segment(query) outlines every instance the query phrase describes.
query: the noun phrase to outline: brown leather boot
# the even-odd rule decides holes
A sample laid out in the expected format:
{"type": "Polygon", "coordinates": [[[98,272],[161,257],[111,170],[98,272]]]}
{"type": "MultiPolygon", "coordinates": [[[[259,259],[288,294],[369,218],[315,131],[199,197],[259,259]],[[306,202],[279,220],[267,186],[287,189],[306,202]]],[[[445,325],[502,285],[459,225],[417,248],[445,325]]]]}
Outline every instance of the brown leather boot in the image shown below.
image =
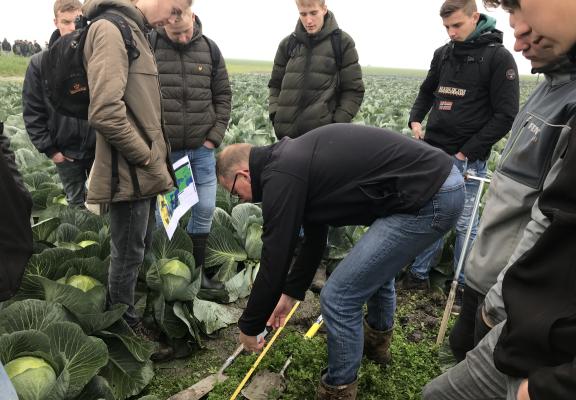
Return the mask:
{"type": "Polygon", "coordinates": [[[325,383],[324,380],[325,370],[323,370],[321,378],[317,393],[317,400],[355,400],[357,395],[358,380],[346,385],[332,386],[325,383]]]}
{"type": "Polygon", "coordinates": [[[376,330],[369,326],[365,318],[364,321],[364,353],[367,358],[379,364],[384,365],[388,364],[391,359],[390,346],[393,332],[393,328],[386,331],[382,331],[376,330]]]}

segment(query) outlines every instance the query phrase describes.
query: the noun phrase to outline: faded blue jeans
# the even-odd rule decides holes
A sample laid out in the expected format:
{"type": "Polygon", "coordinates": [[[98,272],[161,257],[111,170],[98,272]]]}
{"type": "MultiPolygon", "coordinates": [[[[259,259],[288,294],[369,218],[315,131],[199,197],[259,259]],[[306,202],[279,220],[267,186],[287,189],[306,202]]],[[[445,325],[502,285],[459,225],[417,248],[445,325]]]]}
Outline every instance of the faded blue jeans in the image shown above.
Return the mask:
{"type": "Polygon", "coordinates": [[[343,385],[351,383],[356,379],[363,353],[363,305],[367,303],[368,307],[367,322],[374,329],[384,331],[392,328],[396,302],[394,283],[394,276],[420,252],[447,232],[454,226],[462,210],[464,201],[464,185],[462,174],[454,167],[443,185],[430,201],[415,214],[396,214],[377,219],[330,276],[320,295],[322,313],[328,332],[328,370],[325,380],[328,385],[343,385]]]}
{"type": "MultiPolygon", "coordinates": [[[[476,180],[465,180],[465,197],[464,208],[455,228],[456,232],[456,239],[454,249],[454,258],[453,263],[455,272],[464,246],[465,237],[469,225],[480,183],[476,180]]],[[[430,271],[441,254],[445,242],[444,237],[442,237],[426,249],[415,259],[411,267],[411,272],[416,278],[423,279],[428,279],[430,271]]],[[[466,172],[482,178],[486,177],[487,173],[487,165],[486,161],[478,160],[473,162],[463,161],[453,157],[455,165],[463,175],[466,172]]],[[[479,216],[477,213],[473,223],[468,249],[469,250],[476,236],[479,222],[479,216]]],[[[464,267],[458,278],[460,284],[464,284],[464,267]]]]}
{"type": "Polygon", "coordinates": [[[199,199],[199,202],[192,207],[191,215],[187,227],[187,233],[197,235],[210,233],[213,215],[215,208],[216,199],[217,181],[215,167],[215,158],[214,149],[210,149],[204,146],[194,149],[172,151],[170,157],[173,163],[187,155],[190,161],[191,167],[199,199]]]}
{"type": "Polygon", "coordinates": [[[139,320],[134,305],[135,290],[140,268],[144,260],[145,252],[150,248],[152,240],[152,233],[154,228],[155,198],[141,200],[110,203],[111,256],[108,277],[108,305],[125,304],[129,306],[123,317],[130,326],[136,325],[139,320]]]}

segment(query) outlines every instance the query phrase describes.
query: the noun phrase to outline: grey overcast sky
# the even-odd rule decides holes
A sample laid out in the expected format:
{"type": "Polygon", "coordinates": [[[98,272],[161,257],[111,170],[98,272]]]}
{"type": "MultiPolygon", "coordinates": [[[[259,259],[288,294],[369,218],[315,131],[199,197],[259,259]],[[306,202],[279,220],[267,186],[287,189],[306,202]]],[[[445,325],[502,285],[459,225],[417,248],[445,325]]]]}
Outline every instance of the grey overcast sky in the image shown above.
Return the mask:
{"type": "MultiPolygon", "coordinates": [[[[448,40],[438,12],[443,0],[326,0],[328,7],[335,15],[340,28],[349,33],[355,41],[362,65],[404,68],[427,69],[434,50],[448,40]]],[[[279,41],[294,29],[298,16],[294,0],[195,0],[193,9],[203,23],[203,32],[217,42],[225,58],[238,59],[273,60],[279,41]]],[[[53,21],[52,0],[0,0],[0,38],[6,37],[11,41],[18,38],[36,40],[43,44],[49,37],[54,28],[53,21]]],[[[497,28],[504,32],[505,46],[512,51],[513,33],[509,26],[507,14],[500,9],[487,11],[481,5],[481,0],[477,0],[481,12],[485,12],[497,19],[497,28]]],[[[519,54],[514,54],[521,73],[530,74],[530,64],[519,54]]]]}

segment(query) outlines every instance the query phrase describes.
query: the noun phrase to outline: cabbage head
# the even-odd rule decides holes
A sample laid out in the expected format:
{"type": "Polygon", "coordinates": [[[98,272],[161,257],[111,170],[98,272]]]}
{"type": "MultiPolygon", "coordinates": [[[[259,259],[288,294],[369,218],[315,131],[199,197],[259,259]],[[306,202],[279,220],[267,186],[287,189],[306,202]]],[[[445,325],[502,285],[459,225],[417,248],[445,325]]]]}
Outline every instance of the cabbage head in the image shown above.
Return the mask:
{"type": "Polygon", "coordinates": [[[85,292],[89,291],[95,287],[100,286],[104,286],[99,281],[89,276],[83,275],[73,275],[66,279],[66,284],[72,286],[85,292]]]}
{"type": "Polygon", "coordinates": [[[181,277],[185,280],[187,284],[191,282],[191,273],[189,267],[181,261],[174,259],[175,260],[170,260],[163,265],[160,270],[160,274],[163,276],[169,274],[181,277]]]}
{"type": "Polygon", "coordinates": [[[13,360],[6,364],[5,369],[9,378],[10,378],[18,395],[21,400],[34,399],[42,398],[49,393],[55,383],[57,378],[54,370],[50,364],[40,357],[24,356],[13,360]]]}
{"type": "Polygon", "coordinates": [[[199,270],[195,270],[194,260],[192,254],[183,254],[187,252],[182,252],[181,256],[176,257],[169,259],[159,259],[148,270],[146,279],[149,287],[154,291],[161,293],[166,301],[170,302],[175,301],[192,301],[196,295],[200,288],[200,277],[199,270]]]}

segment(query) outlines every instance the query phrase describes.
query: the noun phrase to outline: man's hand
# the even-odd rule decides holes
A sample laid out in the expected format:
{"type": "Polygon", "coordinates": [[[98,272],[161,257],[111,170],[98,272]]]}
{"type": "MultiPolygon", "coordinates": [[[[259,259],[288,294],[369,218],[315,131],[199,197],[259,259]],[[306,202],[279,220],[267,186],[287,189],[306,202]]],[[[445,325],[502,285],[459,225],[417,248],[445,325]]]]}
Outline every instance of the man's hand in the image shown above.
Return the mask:
{"type": "Polygon", "coordinates": [[[214,143],[210,142],[212,141],[206,140],[203,145],[205,147],[209,149],[214,149],[215,147],[214,143]]]}
{"type": "Polygon", "coordinates": [[[64,156],[63,153],[59,152],[56,152],[51,158],[54,163],[59,164],[65,162],[65,161],[74,162],[74,159],[64,156]]]}
{"type": "Polygon", "coordinates": [[[529,392],[528,391],[528,380],[524,379],[521,384],[518,391],[517,396],[517,400],[530,400],[529,392]]]}
{"type": "Polygon", "coordinates": [[[240,343],[243,345],[245,350],[251,352],[259,352],[263,348],[266,343],[263,338],[258,339],[258,336],[250,336],[243,334],[245,333],[240,332],[239,339],[240,343]]]}
{"type": "Polygon", "coordinates": [[[467,157],[461,152],[459,152],[455,154],[455,156],[458,160],[463,161],[467,159],[467,157]]]}
{"type": "Polygon", "coordinates": [[[419,140],[423,140],[424,139],[424,135],[422,127],[422,124],[418,122],[411,122],[410,127],[411,125],[412,132],[415,138],[419,140]]]}
{"type": "Polygon", "coordinates": [[[267,326],[271,326],[276,329],[285,324],[285,320],[287,316],[293,307],[297,300],[287,295],[283,294],[282,295],[267,323],[267,326]]]}

